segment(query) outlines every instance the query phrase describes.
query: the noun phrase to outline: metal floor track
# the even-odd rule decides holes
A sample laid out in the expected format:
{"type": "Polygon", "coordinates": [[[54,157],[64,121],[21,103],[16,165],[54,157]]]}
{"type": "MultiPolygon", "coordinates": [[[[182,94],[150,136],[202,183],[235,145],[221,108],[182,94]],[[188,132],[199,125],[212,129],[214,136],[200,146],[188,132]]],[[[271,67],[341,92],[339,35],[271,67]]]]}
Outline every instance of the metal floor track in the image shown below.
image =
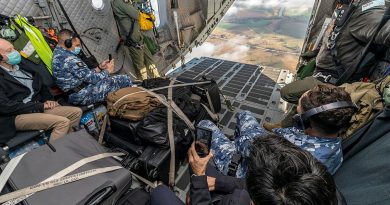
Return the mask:
{"type": "Polygon", "coordinates": [[[287,105],[280,97],[280,89],[291,80],[292,75],[288,70],[276,68],[258,66],[211,58],[202,57],[201,59],[196,58],[192,60],[183,67],[176,70],[169,75],[174,76],[179,76],[185,78],[200,80],[204,76],[215,79],[223,93],[232,103],[234,110],[228,110],[224,102],[220,114],[220,125],[223,129],[222,131],[228,135],[233,135],[236,126],[235,114],[241,110],[248,110],[252,112],[260,123],[269,122],[276,122],[281,120],[286,111],[287,105]]]}

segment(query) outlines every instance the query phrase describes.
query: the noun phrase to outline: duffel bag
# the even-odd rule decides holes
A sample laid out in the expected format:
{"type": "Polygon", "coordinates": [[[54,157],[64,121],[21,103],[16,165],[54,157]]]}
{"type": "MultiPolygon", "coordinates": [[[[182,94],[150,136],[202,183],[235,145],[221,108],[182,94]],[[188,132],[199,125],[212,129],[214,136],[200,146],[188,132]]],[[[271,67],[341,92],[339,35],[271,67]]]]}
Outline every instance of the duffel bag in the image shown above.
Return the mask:
{"type": "MultiPolygon", "coordinates": [[[[113,204],[131,187],[131,176],[130,172],[121,166],[112,156],[118,156],[121,154],[115,153],[106,153],[105,149],[98,144],[85,130],[72,133],[59,139],[52,144],[55,149],[55,153],[47,146],[43,146],[29,152],[23,156],[9,178],[8,183],[15,194],[19,190],[26,188],[32,190],[36,190],[33,188],[48,188],[40,191],[36,191],[25,199],[24,204],[33,205],[51,204],[60,205],[70,205],[113,204]]],[[[1,203],[10,195],[0,195],[1,203]]],[[[24,192],[22,196],[27,195],[24,192]]]]}
{"type": "Polygon", "coordinates": [[[107,98],[107,102],[108,112],[110,116],[133,121],[138,121],[144,118],[149,112],[155,108],[160,106],[161,104],[157,99],[146,92],[142,91],[139,87],[127,87],[114,92],[109,93],[107,98]]]}

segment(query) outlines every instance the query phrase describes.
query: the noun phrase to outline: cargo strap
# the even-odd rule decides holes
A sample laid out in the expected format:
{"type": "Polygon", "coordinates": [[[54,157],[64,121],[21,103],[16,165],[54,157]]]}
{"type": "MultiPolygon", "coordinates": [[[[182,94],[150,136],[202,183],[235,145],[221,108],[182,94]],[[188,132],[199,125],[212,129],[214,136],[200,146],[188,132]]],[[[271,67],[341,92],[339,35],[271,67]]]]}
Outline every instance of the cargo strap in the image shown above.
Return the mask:
{"type": "Polygon", "coordinates": [[[141,87],[138,87],[141,89],[146,92],[155,97],[163,104],[167,107],[172,107],[173,111],[178,117],[182,119],[191,130],[195,130],[195,128],[191,121],[188,118],[176,104],[173,100],[170,104],[166,99],[165,99],[161,96],[151,91],[141,87]]]}
{"type": "Polygon", "coordinates": [[[98,139],[98,143],[101,144],[103,144],[104,133],[105,133],[108,122],[108,117],[109,119],[107,112],[104,117],[103,123],[102,125],[98,139]]]}
{"type": "MultiPolygon", "coordinates": [[[[189,83],[179,84],[167,86],[151,89],[147,90],[152,92],[156,91],[171,88],[182,87],[194,85],[198,85],[207,84],[211,83],[211,81],[207,81],[203,82],[189,83]]],[[[145,88],[144,87],[143,91],[136,92],[128,94],[123,96],[114,103],[113,106],[115,106],[121,101],[125,99],[125,98],[135,94],[138,94],[143,92],[147,92],[145,88]]],[[[142,90],[142,87],[138,87],[141,88],[142,90]]]]}
{"type": "Polygon", "coordinates": [[[147,185],[154,189],[155,188],[157,187],[157,184],[154,183],[136,174],[131,171],[128,170],[130,173],[132,175],[139,180],[143,182],[147,185]]]}
{"type": "MultiPolygon", "coordinates": [[[[65,176],[83,166],[86,164],[105,158],[109,157],[120,156],[125,155],[122,153],[103,153],[82,159],[78,161],[66,168],[43,181],[40,183],[45,183],[50,181],[53,180],[58,179],[65,176]]],[[[15,205],[29,197],[34,194],[34,192],[27,194],[19,196],[21,197],[16,198],[16,197],[12,200],[8,201],[2,205],[15,205]]]]}
{"type": "Polygon", "coordinates": [[[8,163],[3,171],[0,176],[0,192],[2,191],[9,178],[23,157],[26,153],[23,154],[18,156],[14,158],[8,163]]]}
{"type": "MultiPolygon", "coordinates": [[[[173,115],[172,106],[168,106],[167,118],[168,128],[168,135],[170,147],[171,154],[170,155],[170,161],[169,180],[169,185],[171,188],[174,187],[175,183],[175,144],[173,126],[173,115]]],[[[171,87],[169,88],[168,89],[168,103],[171,105],[173,102],[172,95],[173,95],[172,91],[172,87],[171,87]]],[[[170,86],[172,86],[176,80],[176,78],[173,78],[170,83],[170,86]]]]}
{"type": "Polygon", "coordinates": [[[209,109],[205,104],[201,103],[201,104],[207,112],[209,116],[214,120],[212,121],[219,122],[219,118],[218,114],[216,114],[209,109]]]}
{"type": "Polygon", "coordinates": [[[118,166],[110,166],[112,167],[99,168],[86,171],[75,174],[68,176],[55,179],[45,182],[40,183],[20,190],[16,191],[0,196],[0,203],[6,202],[16,198],[31,194],[63,185],[71,183],[86,178],[94,176],[100,174],[114,171],[122,168],[124,167],[118,166]]]}

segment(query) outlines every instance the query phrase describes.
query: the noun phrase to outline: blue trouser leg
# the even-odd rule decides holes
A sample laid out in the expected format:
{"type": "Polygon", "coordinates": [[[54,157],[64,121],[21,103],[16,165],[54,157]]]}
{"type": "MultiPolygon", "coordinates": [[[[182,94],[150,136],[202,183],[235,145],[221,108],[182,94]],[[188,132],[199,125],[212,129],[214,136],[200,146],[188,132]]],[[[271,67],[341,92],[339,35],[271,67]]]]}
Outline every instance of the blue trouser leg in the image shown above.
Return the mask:
{"type": "Polygon", "coordinates": [[[70,102],[76,104],[87,105],[92,104],[98,102],[102,102],[106,101],[107,96],[109,92],[114,92],[122,88],[128,87],[133,85],[133,84],[129,76],[125,75],[118,75],[108,78],[104,79],[95,85],[91,85],[77,93],[71,95],[69,99],[70,102]]]}
{"type": "Polygon", "coordinates": [[[165,185],[160,185],[154,189],[153,190],[151,193],[151,205],[184,205],[184,203],[165,185]]]}
{"type": "Polygon", "coordinates": [[[198,126],[208,128],[212,130],[214,132],[212,133],[211,150],[214,155],[214,160],[215,164],[219,171],[220,171],[225,175],[227,175],[228,170],[228,166],[235,151],[235,147],[234,143],[227,138],[220,130],[215,124],[210,121],[206,120],[202,120],[204,121],[199,122],[198,126]]]}
{"type": "Polygon", "coordinates": [[[220,130],[215,124],[210,121],[201,121],[197,126],[205,127],[213,130],[211,149],[214,154],[214,161],[218,169],[226,176],[228,172],[228,167],[231,161],[233,155],[237,152],[243,156],[243,158],[237,169],[236,177],[240,178],[244,178],[246,174],[247,167],[247,163],[245,158],[249,156],[249,149],[253,139],[266,133],[264,129],[260,127],[260,126],[255,117],[253,117],[252,113],[248,111],[242,111],[236,114],[237,124],[235,134],[235,141],[233,142],[228,139],[220,130]]]}
{"type": "Polygon", "coordinates": [[[235,132],[235,143],[237,150],[237,152],[241,154],[242,158],[241,162],[238,167],[236,174],[236,177],[240,178],[244,178],[246,176],[247,166],[247,162],[246,158],[250,156],[250,147],[254,139],[265,134],[266,132],[259,124],[256,119],[250,111],[241,111],[236,114],[236,120],[237,124],[235,132]]]}

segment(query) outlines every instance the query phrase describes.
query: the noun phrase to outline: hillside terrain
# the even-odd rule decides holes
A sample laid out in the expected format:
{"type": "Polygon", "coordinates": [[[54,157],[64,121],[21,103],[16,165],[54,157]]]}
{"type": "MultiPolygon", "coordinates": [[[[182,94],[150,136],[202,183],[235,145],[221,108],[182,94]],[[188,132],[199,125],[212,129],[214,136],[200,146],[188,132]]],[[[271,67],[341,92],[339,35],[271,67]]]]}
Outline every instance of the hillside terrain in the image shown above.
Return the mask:
{"type": "Polygon", "coordinates": [[[294,7],[290,8],[281,6],[267,7],[261,5],[249,8],[245,7],[240,7],[245,0],[237,1],[233,6],[224,18],[203,45],[195,49],[189,58],[203,56],[207,56],[237,61],[244,63],[255,64],[288,69],[295,70],[298,59],[303,43],[311,11],[311,8],[307,6],[303,9],[294,7]]]}

